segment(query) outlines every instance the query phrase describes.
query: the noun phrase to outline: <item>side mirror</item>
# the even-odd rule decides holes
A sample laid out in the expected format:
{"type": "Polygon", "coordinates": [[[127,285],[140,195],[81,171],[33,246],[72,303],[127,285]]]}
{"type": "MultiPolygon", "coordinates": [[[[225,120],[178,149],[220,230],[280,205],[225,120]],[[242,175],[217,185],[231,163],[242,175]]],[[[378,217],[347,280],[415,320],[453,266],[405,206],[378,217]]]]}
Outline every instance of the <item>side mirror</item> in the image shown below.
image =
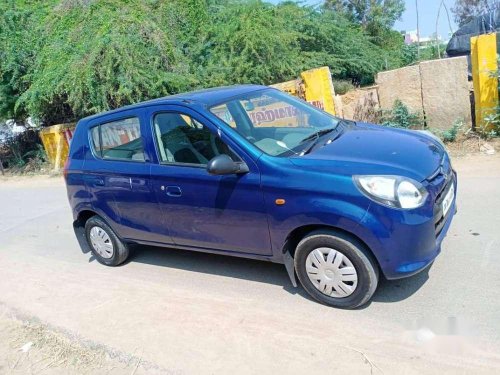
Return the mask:
{"type": "Polygon", "coordinates": [[[243,162],[234,162],[227,154],[222,154],[215,157],[208,162],[207,166],[207,170],[208,174],[217,175],[240,174],[249,172],[248,166],[243,162]]]}

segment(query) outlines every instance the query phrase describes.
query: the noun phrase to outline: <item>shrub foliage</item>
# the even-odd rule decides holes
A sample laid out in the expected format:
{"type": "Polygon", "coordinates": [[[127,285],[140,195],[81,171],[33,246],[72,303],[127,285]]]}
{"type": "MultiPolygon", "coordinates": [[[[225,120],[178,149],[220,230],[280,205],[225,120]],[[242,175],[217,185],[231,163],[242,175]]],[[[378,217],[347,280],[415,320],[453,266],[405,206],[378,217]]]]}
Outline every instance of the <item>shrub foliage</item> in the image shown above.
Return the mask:
{"type": "Polygon", "coordinates": [[[342,12],[326,7],[313,7],[287,2],[275,5],[257,0],[5,0],[0,3],[0,118],[14,118],[21,121],[30,115],[44,125],[72,121],[84,116],[139,101],[197,88],[240,83],[268,84],[295,78],[303,70],[324,65],[331,67],[334,78],[360,84],[372,82],[375,74],[380,70],[402,66],[408,58],[399,34],[390,30],[390,24],[378,23],[375,31],[342,12]]]}

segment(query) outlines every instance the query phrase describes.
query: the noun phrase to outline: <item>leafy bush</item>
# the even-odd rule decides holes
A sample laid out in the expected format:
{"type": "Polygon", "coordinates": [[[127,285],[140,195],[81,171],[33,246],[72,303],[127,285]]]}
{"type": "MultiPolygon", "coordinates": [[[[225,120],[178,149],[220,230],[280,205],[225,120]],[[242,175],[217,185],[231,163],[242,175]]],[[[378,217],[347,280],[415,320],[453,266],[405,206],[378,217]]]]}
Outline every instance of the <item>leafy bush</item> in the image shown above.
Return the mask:
{"type": "Polygon", "coordinates": [[[500,107],[498,107],[494,113],[490,115],[485,117],[485,124],[479,127],[478,132],[483,136],[487,138],[500,137],[500,107]]]}
{"type": "Polygon", "coordinates": [[[408,129],[423,128],[424,125],[422,117],[418,114],[410,111],[410,110],[401,100],[396,100],[394,104],[392,109],[388,111],[382,111],[381,117],[383,125],[388,127],[408,129]]]}
{"type": "MultiPolygon", "coordinates": [[[[299,32],[291,27],[280,7],[271,4],[258,1],[229,2],[222,7],[215,8],[210,20],[205,29],[201,46],[194,56],[195,62],[193,68],[197,77],[201,78],[203,85],[214,86],[239,83],[253,83],[268,84],[296,78],[299,72],[306,67],[304,59],[300,53],[300,37],[299,32]]],[[[291,9],[295,12],[302,10],[295,5],[285,6],[285,13],[291,9]]]]}
{"type": "Polygon", "coordinates": [[[56,0],[38,1],[0,1],[0,119],[17,119],[22,121],[29,116],[25,106],[16,106],[21,94],[28,89],[32,81],[29,74],[44,36],[37,30],[49,13],[51,8],[56,4],[56,0]]]}
{"type": "Polygon", "coordinates": [[[453,142],[456,140],[458,134],[463,128],[464,124],[462,120],[456,120],[450,129],[446,130],[447,131],[442,132],[441,136],[442,140],[446,143],[453,142]]]}
{"type": "Polygon", "coordinates": [[[451,128],[444,130],[430,129],[433,133],[439,137],[443,142],[448,143],[454,142],[457,138],[458,134],[462,131],[465,125],[463,121],[464,120],[455,120],[451,128]]]}
{"type": "Polygon", "coordinates": [[[15,170],[21,170],[29,165],[30,170],[35,169],[47,162],[47,157],[42,145],[40,143],[40,139],[38,133],[35,129],[29,129],[19,134],[7,134],[0,145],[0,158],[4,164],[4,167],[15,170]]]}
{"type": "Polygon", "coordinates": [[[418,62],[418,48],[417,44],[412,44],[408,45],[404,44],[406,45],[403,47],[401,52],[402,56],[402,60],[405,66],[406,65],[412,65],[418,62]]]}
{"type": "MultiPolygon", "coordinates": [[[[500,137],[500,106],[497,106],[494,111],[495,112],[485,117],[485,124],[480,124],[477,130],[479,134],[487,138],[500,137]]],[[[490,72],[490,77],[497,79],[499,83],[498,88],[500,97],[500,69],[495,70],[490,72]]],[[[500,67],[500,57],[498,60],[498,66],[500,67]]]]}
{"type": "Polygon", "coordinates": [[[155,97],[162,96],[187,89],[191,80],[188,73],[187,64],[179,49],[175,47],[177,23],[169,19],[170,10],[168,4],[153,10],[139,1],[134,8],[123,6],[123,2],[118,0],[111,0],[104,2],[76,3],[70,7],[58,8],[52,11],[41,31],[46,35],[46,39],[40,49],[30,75],[31,84],[19,99],[18,106],[26,106],[28,112],[47,123],[62,123],[68,115],[79,117],[155,97]]]}
{"type": "Polygon", "coordinates": [[[291,2],[272,4],[257,0],[159,0],[137,1],[109,0],[51,0],[41,1],[9,0],[0,2],[0,118],[24,119],[30,115],[44,125],[74,121],[84,116],[136,102],[196,88],[243,83],[271,84],[297,77],[301,71],[325,65],[330,67],[334,78],[361,84],[372,83],[377,72],[398,67],[404,63],[403,42],[399,34],[383,24],[375,23],[376,28],[366,27],[342,13],[327,8],[306,6],[291,2]]]}
{"type": "MultiPolygon", "coordinates": [[[[312,11],[310,15],[298,22],[292,17],[287,21],[297,28],[301,36],[301,50],[306,62],[307,67],[311,68],[324,65],[329,66],[335,78],[340,79],[346,79],[361,85],[374,83],[374,74],[382,70],[399,67],[401,63],[395,52],[398,48],[381,46],[374,43],[373,38],[363,29],[358,25],[351,22],[337,13],[327,10],[320,12],[312,11]]],[[[399,49],[402,48],[403,42],[399,36],[399,49]]],[[[390,33],[391,39],[394,34],[390,33]]]]}
{"type": "Polygon", "coordinates": [[[354,85],[349,81],[347,80],[333,80],[333,84],[335,92],[335,94],[339,95],[343,95],[350,91],[354,89],[354,85]]]}

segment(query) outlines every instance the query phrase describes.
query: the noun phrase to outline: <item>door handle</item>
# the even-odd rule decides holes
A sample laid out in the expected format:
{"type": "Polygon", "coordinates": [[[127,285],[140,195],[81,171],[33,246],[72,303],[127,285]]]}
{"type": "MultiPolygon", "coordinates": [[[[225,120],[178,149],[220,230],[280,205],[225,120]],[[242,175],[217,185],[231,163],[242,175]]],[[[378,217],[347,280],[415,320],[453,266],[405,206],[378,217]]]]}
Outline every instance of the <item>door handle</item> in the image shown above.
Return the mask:
{"type": "Polygon", "coordinates": [[[100,177],[96,178],[95,178],[93,182],[95,186],[103,186],[105,185],[104,178],[98,178],[100,177]]]}
{"type": "Polygon", "coordinates": [[[166,190],[166,194],[171,197],[178,197],[182,196],[182,192],[179,186],[167,186],[166,188],[162,186],[162,190],[166,190]]]}

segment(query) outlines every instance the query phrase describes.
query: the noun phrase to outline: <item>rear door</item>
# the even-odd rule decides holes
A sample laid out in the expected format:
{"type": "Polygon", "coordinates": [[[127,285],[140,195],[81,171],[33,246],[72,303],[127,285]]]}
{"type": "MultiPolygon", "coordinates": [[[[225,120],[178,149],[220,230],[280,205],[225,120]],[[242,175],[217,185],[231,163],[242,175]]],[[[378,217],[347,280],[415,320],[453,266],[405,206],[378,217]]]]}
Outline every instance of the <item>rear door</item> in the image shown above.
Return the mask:
{"type": "Polygon", "coordinates": [[[145,147],[144,130],[148,130],[145,126],[143,117],[139,110],[121,112],[117,115],[96,119],[90,125],[89,136],[93,155],[86,160],[85,167],[87,171],[87,184],[96,211],[101,212],[114,222],[115,228],[123,239],[129,240],[168,243],[172,242],[162,218],[150,180],[150,157],[145,147]]]}
{"type": "Polygon", "coordinates": [[[201,248],[271,256],[270,238],[263,194],[260,184],[260,172],[255,162],[221,133],[219,133],[214,125],[198,113],[185,107],[168,105],[149,109],[148,115],[154,136],[159,163],[151,167],[152,185],[174,242],[178,245],[193,248],[201,248]],[[218,154],[227,154],[236,161],[245,161],[251,172],[242,175],[213,176],[206,171],[207,162],[218,154]]]}

